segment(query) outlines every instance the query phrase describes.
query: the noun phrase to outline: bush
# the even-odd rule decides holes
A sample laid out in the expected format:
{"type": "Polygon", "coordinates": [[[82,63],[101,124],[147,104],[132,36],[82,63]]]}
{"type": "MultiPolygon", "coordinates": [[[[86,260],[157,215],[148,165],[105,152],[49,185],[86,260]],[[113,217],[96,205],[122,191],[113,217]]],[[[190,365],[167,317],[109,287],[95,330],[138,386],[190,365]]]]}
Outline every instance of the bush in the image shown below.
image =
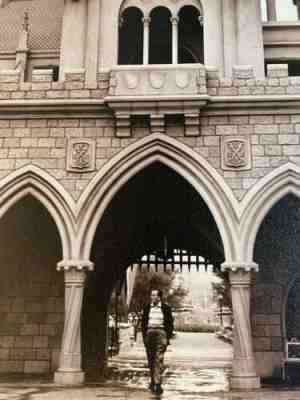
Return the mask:
{"type": "Polygon", "coordinates": [[[175,329],[180,332],[190,332],[209,333],[214,333],[218,330],[219,326],[218,325],[206,324],[196,323],[192,323],[190,324],[181,324],[177,326],[176,324],[175,329]]]}

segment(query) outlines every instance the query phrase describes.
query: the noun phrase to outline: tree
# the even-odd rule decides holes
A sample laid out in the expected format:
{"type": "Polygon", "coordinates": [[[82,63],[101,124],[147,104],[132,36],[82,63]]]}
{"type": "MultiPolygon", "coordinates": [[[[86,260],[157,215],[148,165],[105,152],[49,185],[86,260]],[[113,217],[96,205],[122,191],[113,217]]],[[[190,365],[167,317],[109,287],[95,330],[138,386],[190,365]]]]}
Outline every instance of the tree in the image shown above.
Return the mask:
{"type": "Polygon", "coordinates": [[[175,272],[168,271],[164,272],[143,271],[139,271],[136,276],[132,299],[130,306],[130,312],[137,316],[140,319],[142,311],[149,301],[150,292],[151,288],[156,288],[162,290],[164,299],[172,308],[176,309],[182,306],[183,301],[186,296],[188,291],[179,285],[175,285],[174,282],[176,276],[175,272]]]}
{"type": "Polygon", "coordinates": [[[226,273],[220,271],[216,272],[217,276],[223,281],[219,282],[214,282],[212,283],[213,291],[213,298],[215,302],[218,302],[218,298],[222,295],[222,306],[224,306],[228,307],[232,310],[231,297],[230,286],[228,274],[224,274],[226,273]]]}

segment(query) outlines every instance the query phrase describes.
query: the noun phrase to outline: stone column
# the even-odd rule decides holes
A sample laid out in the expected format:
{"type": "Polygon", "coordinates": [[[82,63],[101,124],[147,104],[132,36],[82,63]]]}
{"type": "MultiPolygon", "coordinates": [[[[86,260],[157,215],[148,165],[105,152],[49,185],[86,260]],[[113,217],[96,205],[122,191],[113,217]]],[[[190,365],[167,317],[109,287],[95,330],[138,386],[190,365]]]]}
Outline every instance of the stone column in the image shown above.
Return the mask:
{"type": "Polygon", "coordinates": [[[257,376],[252,341],[252,335],[250,315],[250,298],[251,276],[252,270],[257,270],[257,264],[244,264],[222,264],[222,270],[229,270],[229,274],[231,289],[232,302],[234,322],[234,354],[232,375],[230,378],[230,385],[232,389],[238,389],[243,390],[256,389],[260,387],[260,378],[257,376]]]}
{"type": "Polygon", "coordinates": [[[76,70],[85,68],[86,35],[88,13],[87,0],[74,1],[72,0],[64,0],[64,11],[62,29],[60,64],[60,79],[64,79],[64,71],[76,70]]]}
{"type": "Polygon", "coordinates": [[[84,382],[84,373],[81,367],[81,317],[85,278],[86,278],[86,271],[93,270],[93,264],[88,261],[76,261],[64,261],[58,264],[57,269],[64,271],[65,283],[65,319],[60,358],[60,366],[54,377],[54,381],[59,384],[70,385],[80,384],[84,382]]]}
{"type": "Polygon", "coordinates": [[[233,66],[237,65],[237,50],[236,27],[236,19],[235,0],[223,0],[222,7],[223,5],[223,32],[224,54],[224,71],[225,77],[231,77],[232,75],[233,66]]]}
{"type": "Polygon", "coordinates": [[[144,65],[148,65],[149,63],[149,56],[150,44],[149,40],[150,24],[151,20],[149,16],[143,18],[144,33],[143,36],[143,63],[144,65]]]}
{"type": "Polygon", "coordinates": [[[97,74],[99,63],[99,43],[101,12],[101,5],[99,0],[88,0],[88,21],[87,25],[86,46],[85,62],[86,72],[86,78],[88,83],[96,83],[97,74]]]}
{"type": "Polygon", "coordinates": [[[276,0],[268,0],[266,1],[267,7],[267,20],[270,21],[275,21],[277,20],[276,5],[276,0]]]}
{"type": "Polygon", "coordinates": [[[171,17],[172,29],[172,64],[178,64],[178,45],[179,47],[178,40],[178,25],[179,19],[177,16],[173,16],[171,17]]]}
{"type": "Polygon", "coordinates": [[[237,65],[250,65],[254,67],[255,75],[258,78],[262,78],[265,76],[264,63],[264,56],[263,35],[261,17],[261,9],[260,0],[236,0],[237,30],[237,65]]]}

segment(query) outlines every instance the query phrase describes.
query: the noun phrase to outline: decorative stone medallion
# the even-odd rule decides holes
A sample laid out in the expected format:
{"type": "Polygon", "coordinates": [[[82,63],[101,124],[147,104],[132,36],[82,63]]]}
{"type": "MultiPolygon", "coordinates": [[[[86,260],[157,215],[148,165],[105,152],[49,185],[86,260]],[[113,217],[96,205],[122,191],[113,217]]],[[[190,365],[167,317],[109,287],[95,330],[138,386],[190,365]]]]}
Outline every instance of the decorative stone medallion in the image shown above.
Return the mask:
{"type": "Polygon", "coordinates": [[[222,169],[227,170],[246,170],[251,169],[251,154],[250,141],[248,137],[229,136],[231,137],[222,137],[222,169]]]}
{"type": "Polygon", "coordinates": [[[71,172],[77,172],[81,173],[93,171],[95,170],[95,141],[92,139],[81,139],[75,138],[77,139],[69,139],[68,143],[67,160],[67,170],[71,172]]]}
{"type": "Polygon", "coordinates": [[[183,89],[189,86],[190,82],[190,75],[188,71],[178,71],[176,72],[176,76],[175,78],[176,84],[178,88],[183,89]]]}
{"type": "Polygon", "coordinates": [[[126,86],[129,89],[133,89],[137,88],[137,87],[139,83],[139,77],[138,73],[133,73],[127,72],[124,77],[126,86]]]}
{"type": "Polygon", "coordinates": [[[166,78],[166,74],[165,72],[151,71],[149,75],[149,81],[152,88],[157,89],[161,89],[165,84],[166,78]]]}

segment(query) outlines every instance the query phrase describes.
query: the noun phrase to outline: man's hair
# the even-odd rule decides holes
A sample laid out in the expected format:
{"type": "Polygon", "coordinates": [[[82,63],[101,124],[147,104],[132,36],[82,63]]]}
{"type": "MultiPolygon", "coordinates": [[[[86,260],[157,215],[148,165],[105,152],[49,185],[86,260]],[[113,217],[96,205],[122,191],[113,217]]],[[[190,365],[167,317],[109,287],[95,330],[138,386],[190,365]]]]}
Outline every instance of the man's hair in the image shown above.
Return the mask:
{"type": "Polygon", "coordinates": [[[152,289],[151,287],[150,293],[150,295],[152,291],[157,291],[158,292],[158,296],[159,296],[161,300],[163,296],[163,291],[160,289],[153,287],[152,289]]]}

